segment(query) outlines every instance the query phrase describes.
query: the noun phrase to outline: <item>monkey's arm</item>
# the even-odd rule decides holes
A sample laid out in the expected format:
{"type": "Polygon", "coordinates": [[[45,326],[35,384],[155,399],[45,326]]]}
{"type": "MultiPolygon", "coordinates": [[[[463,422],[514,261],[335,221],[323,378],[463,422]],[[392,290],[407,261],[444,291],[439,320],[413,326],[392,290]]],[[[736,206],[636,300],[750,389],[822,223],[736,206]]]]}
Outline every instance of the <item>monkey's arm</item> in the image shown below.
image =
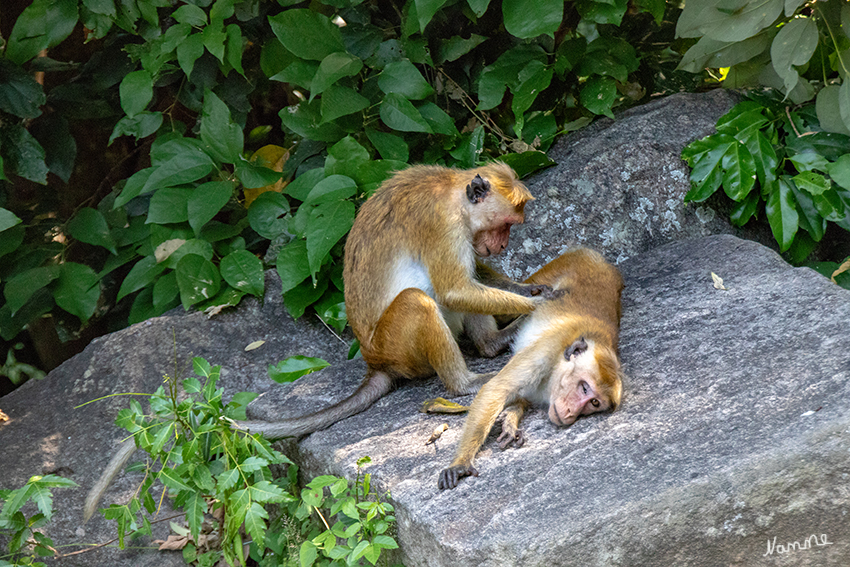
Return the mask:
{"type": "Polygon", "coordinates": [[[464,330],[475,345],[481,355],[490,358],[495,357],[507,349],[527,315],[522,315],[503,328],[499,329],[493,316],[487,315],[469,314],[464,317],[464,330]]]}
{"type": "Polygon", "coordinates": [[[490,266],[479,261],[476,261],[476,279],[484,285],[518,294],[525,297],[532,297],[540,295],[548,299],[554,298],[552,289],[548,284],[532,283],[525,283],[517,282],[511,279],[490,267],[490,266]]]}
{"type": "Polygon", "coordinates": [[[530,404],[526,399],[519,399],[505,409],[505,413],[502,425],[502,432],[497,440],[502,450],[506,449],[512,442],[515,448],[521,448],[525,444],[526,438],[523,431],[519,428],[519,424],[524,414],[527,410],[530,404]]]}
{"type": "Polygon", "coordinates": [[[438,302],[454,312],[473,313],[488,315],[513,314],[523,314],[532,312],[536,306],[543,298],[534,298],[524,297],[518,294],[483,285],[468,279],[464,284],[446,290],[441,293],[435,282],[435,288],[437,288],[438,302]]]}

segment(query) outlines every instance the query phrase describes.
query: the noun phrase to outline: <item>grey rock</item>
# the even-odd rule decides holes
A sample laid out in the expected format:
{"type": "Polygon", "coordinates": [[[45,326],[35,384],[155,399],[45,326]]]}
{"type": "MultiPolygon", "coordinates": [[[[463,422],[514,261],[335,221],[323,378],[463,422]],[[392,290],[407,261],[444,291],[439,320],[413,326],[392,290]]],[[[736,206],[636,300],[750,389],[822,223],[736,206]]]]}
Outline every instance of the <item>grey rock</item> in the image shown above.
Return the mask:
{"type": "MultiPolygon", "coordinates": [[[[531,440],[521,449],[498,450],[496,427],[475,462],[481,476],[463,479],[454,491],[438,491],[437,474],[451,462],[464,417],[417,413],[421,401],[447,392],[434,380],[402,386],[371,409],[287,446],[308,477],[325,472],[353,477],[356,459],[367,454],[373,461],[365,469],[382,488],[391,490],[406,567],[469,565],[493,567],[524,566],[770,565],[843,566],[850,551],[850,405],[850,294],[807,268],[792,268],[769,248],[731,236],[711,236],[670,244],[627,260],[621,267],[626,280],[620,349],[628,378],[621,410],[582,418],[570,428],[558,429],[537,409],[522,425],[531,440]],[[813,534],[830,544],[781,555],[777,546],[803,542],[813,534]],[[424,445],[432,430],[443,421],[451,426],[434,445],[424,445]],[[711,271],[723,277],[726,291],[713,288],[711,271]],[[775,537],[774,554],[763,557],[775,537]]],[[[357,362],[307,377],[303,384],[269,392],[253,410],[267,418],[297,410],[305,391],[322,393],[324,404],[352,393],[364,368],[357,362]]],[[[477,364],[479,370],[501,366],[503,358],[477,364]]],[[[454,401],[470,403],[471,395],[454,401]]]]}

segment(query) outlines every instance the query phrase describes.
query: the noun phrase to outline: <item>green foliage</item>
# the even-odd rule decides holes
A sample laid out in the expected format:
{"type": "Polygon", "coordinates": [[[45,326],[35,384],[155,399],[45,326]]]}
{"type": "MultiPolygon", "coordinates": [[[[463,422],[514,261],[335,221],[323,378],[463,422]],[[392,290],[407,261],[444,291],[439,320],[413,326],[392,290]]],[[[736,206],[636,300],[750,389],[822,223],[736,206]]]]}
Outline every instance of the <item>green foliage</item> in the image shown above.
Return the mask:
{"type": "Polygon", "coordinates": [[[792,261],[802,262],[816,243],[822,241],[829,221],[846,230],[850,228],[850,136],[823,131],[811,104],[793,111],[778,99],[765,96],[754,96],[740,103],[718,121],[716,133],[694,142],[685,148],[682,155],[691,168],[691,189],[685,196],[686,201],[704,201],[722,186],[727,196],[735,202],[731,215],[732,224],[742,226],[763,211],[782,252],[789,251],[792,261]]]}
{"type": "Polygon", "coordinates": [[[343,243],[359,205],[393,172],[414,161],[467,167],[502,157],[523,175],[552,163],[544,154],[559,133],[573,130],[653,93],[680,90],[675,53],[666,48],[678,9],[659,0],[639,2],[627,13],[627,2],[486,0],[385,2],[354,0],[308,3],[229,0],[177,3],[161,0],[35,1],[16,20],[0,62],[0,280],[0,336],[10,340],[33,318],[52,313],[68,338],[95,319],[108,318],[113,327],[158,315],[176,306],[202,309],[233,305],[246,294],[263,295],[262,268],[275,267],[282,278],[285,308],[296,318],[312,308],[327,324],[341,330],[346,324],[341,273],[343,243]],[[276,256],[260,261],[271,240],[281,247],[276,256]],[[88,44],[77,45],[73,28],[84,26],[88,44]],[[34,71],[43,71],[50,80],[35,82],[34,71]],[[95,169],[102,157],[109,170],[95,169]]]}
{"type": "Polygon", "coordinates": [[[55,552],[52,540],[39,530],[49,522],[53,514],[52,488],[60,488],[77,487],[77,484],[69,479],[51,474],[31,477],[24,486],[14,490],[0,490],[0,500],[3,504],[0,514],[0,535],[8,539],[7,550],[0,550],[0,567],[26,565],[36,567],[46,567],[38,558],[53,556],[55,552]],[[36,504],[39,513],[27,517],[22,510],[29,503],[36,504]]]}
{"type": "MultiPolygon", "coordinates": [[[[148,514],[155,514],[159,497],[153,485],[159,480],[176,505],[185,511],[185,525],[171,523],[186,561],[211,566],[223,557],[229,564],[244,563],[243,542],[251,541],[250,556],[263,566],[296,565],[300,548],[302,565],[313,565],[304,561],[304,550],[310,548],[313,557],[343,558],[344,562],[318,560],[317,565],[356,565],[361,557],[375,565],[382,550],[398,547],[387,533],[394,521],[391,505],[380,500],[370,487],[370,475],[359,475],[351,488],[346,480],[328,475],[316,478],[300,491],[297,486],[297,468],[259,435],[252,436],[230,428],[231,420],[245,419],[245,407],[257,394],[239,393],[225,406],[217,383],[221,369],[200,358],[193,358],[194,376],[181,380],[166,376],[167,387],[160,387],[150,398],[150,414],[135,400],[117,415],[116,424],[133,434],[136,444],[150,455],[147,464],[130,466],[146,473],[135,496],[125,505],[114,504],[102,511],[105,517],[116,521],[120,548],[128,535],[151,532],[148,514]],[[285,514],[269,523],[270,504],[280,505],[285,514]],[[270,465],[286,465],[286,474],[276,479],[271,473],[270,465]],[[338,517],[332,529],[326,529],[327,517],[338,517]],[[330,487],[330,496],[324,497],[323,487],[330,487]]],[[[296,357],[302,375],[328,365],[319,359],[296,357]]],[[[292,364],[293,358],[280,365],[292,364]]]]}

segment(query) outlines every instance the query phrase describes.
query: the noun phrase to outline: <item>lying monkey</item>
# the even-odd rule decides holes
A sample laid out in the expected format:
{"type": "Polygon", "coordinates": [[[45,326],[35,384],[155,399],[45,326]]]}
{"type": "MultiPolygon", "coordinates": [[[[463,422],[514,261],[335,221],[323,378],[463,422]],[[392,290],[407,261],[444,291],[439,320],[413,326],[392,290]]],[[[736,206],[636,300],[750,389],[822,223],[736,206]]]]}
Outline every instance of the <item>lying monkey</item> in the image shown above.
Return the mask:
{"type": "MultiPolygon", "coordinates": [[[[322,429],[363,410],[390,391],[397,379],[426,377],[436,373],[452,394],[474,393],[490,376],[469,372],[455,339],[464,327],[482,354],[499,351],[487,343],[496,336],[494,314],[525,314],[552,297],[550,288],[540,284],[506,284],[504,289],[485,285],[477,278],[480,268],[475,258],[499,254],[507,247],[511,226],[524,222],[524,205],[533,198],[508,165],[496,162],[469,171],[436,166],[414,166],[392,175],[361,207],[346,242],[344,264],[345,300],[348,318],[369,369],[363,382],[351,396],[316,413],[272,422],[256,421],[238,422],[236,426],[272,439],[304,435],[322,429]]],[[[87,499],[84,514],[88,519],[109,482],[135,451],[133,440],[125,442],[87,499]]]]}
{"type": "Polygon", "coordinates": [[[600,254],[588,249],[579,249],[567,253],[549,263],[529,278],[528,283],[544,284],[566,292],[560,298],[540,306],[521,324],[514,341],[514,355],[504,368],[480,389],[470,408],[452,465],[440,473],[438,483],[440,489],[453,489],[462,477],[479,475],[472,461],[502,411],[507,409],[498,443],[503,450],[513,443],[517,448],[524,444],[525,438],[518,424],[530,403],[548,405],[548,417],[557,426],[569,426],[580,416],[616,408],[622,398],[622,376],[617,352],[622,278],[617,268],[607,263],[600,254]]]}

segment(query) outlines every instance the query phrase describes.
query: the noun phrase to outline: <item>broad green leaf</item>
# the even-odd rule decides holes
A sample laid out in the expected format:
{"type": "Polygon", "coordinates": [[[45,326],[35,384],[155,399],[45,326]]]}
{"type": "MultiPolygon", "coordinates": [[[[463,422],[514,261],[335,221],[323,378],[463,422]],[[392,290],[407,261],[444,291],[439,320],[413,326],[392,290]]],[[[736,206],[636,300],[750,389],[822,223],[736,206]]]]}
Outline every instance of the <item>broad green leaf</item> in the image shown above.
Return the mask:
{"type": "Polygon", "coordinates": [[[208,88],[204,95],[204,105],[201,117],[200,138],[204,145],[206,150],[219,161],[232,164],[237,162],[243,149],[243,133],[241,128],[232,121],[230,111],[226,104],[208,88]]]}
{"type": "Polygon", "coordinates": [[[158,476],[158,480],[168,487],[176,491],[183,492],[181,491],[193,492],[193,490],[181,477],[180,473],[169,467],[163,467],[158,476]]]}
{"type": "Polygon", "coordinates": [[[512,167],[519,177],[523,178],[536,171],[555,164],[556,162],[547,156],[544,152],[532,150],[520,153],[507,154],[499,158],[508,165],[512,167]]]}
{"type": "Polygon", "coordinates": [[[744,143],[736,141],[723,156],[722,165],[724,172],[722,183],[726,193],[733,201],[740,201],[751,191],[755,184],[756,176],[756,165],[755,161],[744,143]]]}
{"type": "Polygon", "coordinates": [[[117,209],[121,207],[137,196],[143,193],[145,187],[150,176],[156,168],[150,167],[138,171],[128,178],[120,195],[115,200],[113,208],[117,209]]]}
{"type": "Polygon", "coordinates": [[[321,101],[321,122],[322,124],[331,122],[340,117],[362,111],[370,105],[369,100],[350,88],[337,85],[332,85],[325,90],[322,94],[321,101]]]}
{"type": "Polygon", "coordinates": [[[76,142],[70,131],[68,120],[58,112],[46,115],[30,124],[30,133],[34,136],[45,152],[45,163],[49,170],[67,183],[73,171],[76,159],[77,151],[76,142]]]}
{"type": "Polygon", "coordinates": [[[323,123],[321,115],[321,101],[302,102],[294,106],[283,107],[278,114],[284,126],[301,136],[308,139],[323,142],[333,143],[344,137],[346,133],[336,124],[332,122],[323,123]]]}
{"type": "Polygon", "coordinates": [[[378,79],[379,88],[385,93],[396,93],[409,100],[416,100],[423,99],[433,94],[434,90],[414,65],[409,60],[402,60],[388,64],[381,73],[378,79]]]}
{"type": "MultiPolygon", "coordinates": [[[[452,119],[445,111],[435,104],[431,102],[425,102],[418,107],[418,110],[423,119],[427,122],[434,133],[450,136],[458,136],[459,132],[452,119]]],[[[406,161],[406,158],[400,161],[406,161]]]]}
{"type": "Polygon", "coordinates": [[[181,258],[177,265],[176,271],[182,306],[187,310],[191,305],[213,297],[217,294],[220,288],[220,275],[214,264],[201,256],[194,254],[187,254],[181,258]]]}
{"type": "Polygon", "coordinates": [[[846,128],[850,129],[850,77],[849,77],[843,81],[839,88],[838,99],[839,112],[842,122],[846,128]]]}
{"type": "Polygon", "coordinates": [[[366,134],[369,140],[378,151],[381,157],[388,160],[395,160],[407,162],[409,158],[409,149],[407,144],[402,137],[394,134],[382,132],[367,127],[366,134]]]}
{"type": "Polygon", "coordinates": [[[68,225],[68,230],[71,236],[79,241],[105,248],[113,254],[117,254],[116,244],[111,234],[107,222],[102,213],[95,209],[86,207],[79,210],[70,221],[68,225]]]}
{"type": "Polygon", "coordinates": [[[65,262],[61,266],[57,283],[53,291],[56,304],[61,308],[77,317],[84,323],[94,314],[100,294],[99,277],[90,267],[72,262],[65,262]]]}
{"type": "Polygon", "coordinates": [[[195,254],[203,257],[208,260],[212,259],[214,255],[214,251],[211,243],[205,240],[195,238],[184,241],[181,239],[175,239],[165,242],[156,249],[155,254],[159,263],[163,263],[168,268],[174,269],[177,265],[182,257],[188,254],[195,254]],[[169,249],[172,242],[176,247],[176,249],[169,249]]]}
{"type": "Polygon", "coordinates": [[[190,77],[194,68],[195,62],[204,54],[204,36],[200,33],[194,33],[177,45],[177,55],[178,63],[185,76],[190,77]]]}
{"type": "Polygon", "coordinates": [[[0,128],[0,145],[3,149],[3,156],[7,170],[33,182],[46,185],[48,169],[45,162],[45,151],[29,131],[20,124],[13,123],[0,128]]]}
{"type": "Polygon", "coordinates": [[[392,129],[405,132],[417,132],[430,133],[431,129],[427,122],[409,100],[396,93],[390,93],[385,96],[380,106],[380,115],[383,122],[392,129]]]}
{"type": "Polygon", "coordinates": [[[556,57],[553,69],[557,74],[563,76],[566,72],[571,70],[580,63],[583,57],[587,43],[584,38],[573,38],[562,42],[556,51],[556,57]]]}
{"type": "Polygon", "coordinates": [[[610,53],[599,50],[594,50],[586,53],[581,62],[577,73],[582,76],[589,76],[594,74],[608,76],[612,77],[621,82],[626,82],[628,78],[628,69],[623,65],[614,59],[610,53]]]}
{"type": "Polygon", "coordinates": [[[307,197],[317,183],[324,179],[325,175],[323,167],[318,167],[304,172],[297,177],[284,188],[284,193],[291,196],[300,201],[305,201],[307,197]]]}
{"type": "Polygon", "coordinates": [[[783,175],[768,195],[765,208],[768,220],[775,239],[780,247],[780,251],[784,252],[790,247],[799,226],[799,216],[797,212],[796,203],[791,186],[793,182],[783,175]]]}
{"type": "Polygon", "coordinates": [[[37,56],[41,51],[57,45],[70,35],[78,22],[77,0],[34,0],[17,18],[6,43],[5,58],[18,65],[22,64],[37,56]]]}
{"type": "Polygon", "coordinates": [[[124,116],[117,122],[109,139],[109,144],[119,137],[125,135],[132,136],[137,140],[147,137],[157,131],[161,127],[163,120],[162,112],[149,112],[145,111],[137,114],[133,117],[124,116]]]}
{"type": "MultiPolygon", "coordinates": [[[[0,258],[18,249],[23,242],[26,230],[24,226],[20,224],[17,224],[11,228],[0,231],[0,258]]],[[[4,216],[1,212],[5,209],[0,209],[0,217],[4,216]]]]}
{"type": "Polygon", "coordinates": [[[459,165],[464,168],[470,168],[475,166],[483,150],[485,133],[482,125],[478,125],[474,131],[463,135],[459,140],[458,147],[450,152],[450,155],[459,161],[459,165]]]}
{"type": "Polygon", "coordinates": [[[521,39],[530,39],[542,35],[553,37],[561,22],[563,14],[563,2],[559,0],[537,0],[530,2],[523,0],[503,0],[502,5],[503,19],[506,30],[512,35],[521,39]]]}
{"type": "Polygon", "coordinates": [[[830,188],[829,181],[823,176],[817,173],[810,171],[806,171],[797,175],[792,178],[797,188],[804,190],[812,195],[821,195],[830,188]]]}
{"type": "Polygon", "coordinates": [[[188,146],[168,160],[155,168],[148,178],[140,192],[144,193],[164,187],[171,187],[195,181],[207,176],[215,169],[215,165],[211,158],[200,148],[188,146]]]}
{"type": "Polygon", "coordinates": [[[828,173],[833,181],[845,189],[850,189],[850,155],[845,154],[837,159],[836,161],[829,164],[828,169],[828,173]]]}
{"type": "Polygon", "coordinates": [[[329,285],[329,281],[325,278],[321,278],[314,284],[312,280],[308,279],[296,286],[291,290],[283,294],[284,305],[288,313],[293,319],[297,319],[302,316],[308,307],[320,299],[327,289],[329,285]]]}
{"type": "Polygon", "coordinates": [[[245,250],[237,250],[222,258],[220,265],[221,276],[227,283],[236,289],[249,293],[262,298],[264,290],[264,275],[262,262],[253,254],[245,250]]]}
{"type": "Polygon", "coordinates": [[[129,117],[133,117],[144,110],[153,98],[153,79],[149,71],[142,69],[127,74],[121,82],[119,90],[120,94],[121,107],[129,117]]]}
{"type": "Polygon", "coordinates": [[[478,110],[488,110],[500,104],[503,99],[507,84],[515,84],[520,72],[533,60],[543,63],[548,63],[548,57],[539,45],[521,44],[505,52],[492,64],[484,68],[478,82],[478,95],[479,99],[478,110]]]}
{"type": "Polygon", "coordinates": [[[308,567],[313,565],[318,556],[318,550],[315,544],[311,540],[306,540],[301,545],[299,552],[300,567],[308,567]]]}
{"type": "Polygon", "coordinates": [[[512,110],[516,119],[518,124],[515,128],[519,133],[521,130],[521,119],[525,112],[529,109],[539,93],[546,89],[550,85],[553,74],[552,68],[544,65],[537,61],[531,61],[519,74],[518,79],[519,85],[510,87],[514,96],[512,102],[512,110]]]}
{"type": "Polygon", "coordinates": [[[580,93],[580,100],[583,106],[595,114],[608,116],[610,118],[614,118],[611,108],[616,98],[617,93],[615,80],[609,77],[599,76],[592,76],[585,84],[580,93]]]}
{"type": "Polygon", "coordinates": [[[776,181],[776,170],[778,166],[778,159],[775,151],[772,145],[762,131],[757,131],[746,140],[747,148],[755,161],[757,176],[762,187],[763,187],[776,181]]]}
{"type": "Polygon", "coordinates": [[[358,58],[350,54],[343,52],[335,52],[326,56],[319,65],[318,69],[313,78],[310,88],[310,99],[323,92],[329,87],[337,82],[340,78],[357,75],[363,67],[363,62],[358,58]]]}
{"type": "Polygon", "coordinates": [[[0,207],[0,232],[4,231],[22,222],[15,214],[8,210],[0,207]]]}
{"type": "Polygon", "coordinates": [[[244,189],[255,189],[275,185],[281,181],[283,174],[261,164],[263,160],[247,160],[239,155],[236,165],[236,176],[242,184],[244,189]]]}
{"type": "Polygon", "coordinates": [[[811,237],[816,242],[821,241],[825,233],[827,221],[821,216],[814,203],[812,195],[802,190],[792,182],[790,186],[793,192],[797,207],[799,219],[799,224],[811,237]]]}
{"type": "Polygon", "coordinates": [[[426,27],[433,17],[442,6],[446,4],[447,0],[414,0],[416,15],[418,19],[419,27],[419,31],[424,34],[426,27]]]}
{"type": "Polygon", "coordinates": [[[233,194],[234,184],[228,181],[214,181],[202,184],[192,190],[187,203],[188,222],[194,231],[196,236],[200,234],[201,228],[215,216],[229,201],[233,194]]]}
{"type": "Polygon", "coordinates": [[[331,249],[342,237],[346,235],[352,226],[355,214],[354,204],[349,201],[326,202],[317,206],[311,211],[307,224],[306,235],[308,260],[311,272],[315,276],[331,249]]]}
{"type": "Polygon", "coordinates": [[[13,277],[7,281],[3,290],[6,301],[13,315],[24,306],[24,305],[32,296],[36,292],[49,284],[60,276],[60,267],[56,265],[47,266],[32,268],[21,273],[13,277]]]}
{"type": "Polygon", "coordinates": [[[818,92],[816,100],[816,109],[818,120],[822,128],[828,132],[833,132],[846,135],[850,135],[850,128],[843,122],[839,107],[840,87],[836,85],[828,85],[818,92]]]}
{"type": "Polygon", "coordinates": [[[827,220],[833,222],[839,222],[845,219],[848,212],[849,212],[844,202],[841,197],[835,189],[831,189],[821,195],[812,196],[813,203],[821,216],[827,220]]]}
{"type": "Polygon", "coordinates": [[[328,149],[328,157],[326,158],[324,171],[326,176],[330,176],[336,174],[353,177],[361,164],[369,161],[370,157],[369,152],[351,136],[347,136],[328,149]]]}
{"type": "Polygon", "coordinates": [[[222,25],[213,23],[205,28],[202,33],[205,47],[207,51],[211,53],[220,63],[224,63],[225,47],[225,42],[227,38],[222,25]]]}
{"type": "Polygon", "coordinates": [[[589,22],[600,24],[611,24],[619,26],[628,7],[628,0],[615,0],[598,2],[594,0],[577,0],[575,5],[577,10],[583,19],[589,22]]]}
{"type": "Polygon", "coordinates": [[[271,80],[289,83],[311,90],[312,90],[312,81],[318,71],[319,63],[311,61],[295,60],[279,72],[271,77],[271,80]]]}
{"type": "MultiPolygon", "coordinates": [[[[357,183],[349,177],[343,175],[333,174],[325,178],[315,185],[305,200],[305,204],[317,205],[316,204],[339,201],[355,195],[357,191],[357,183]]],[[[364,160],[364,163],[369,160],[364,160]]]]}
{"type": "MultiPolygon", "coordinates": [[[[751,110],[740,113],[724,121],[718,121],[717,128],[717,132],[721,134],[727,134],[733,136],[740,141],[744,141],[753,136],[755,132],[760,130],[769,120],[763,115],[764,107],[758,107],[751,110]]],[[[726,118],[727,115],[722,118],[726,118]]]]}
{"type": "Polygon", "coordinates": [[[193,189],[187,188],[168,187],[157,190],[151,198],[146,223],[152,223],[163,224],[184,222],[188,220],[188,201],[193,193],[193,189]]]}
{"type": "Polygon", "coordinates": [[[712,195],[721,185],[723,178],[722,160],[727,151],[738,143],[733,137],[721,134],[712,136],[699,142],[703,142],[705,148],[710,143],[712,148],[693,157],[692,168],[690,176],[691,188],[684,197],[684,201],[702,202],[712,195]]]}
{"type": "Polygon", "coordinates": [[[152,298],[153,307],[156,311],[163,312],[177,305],[178,301],[179,291],[175,272],[171,271],[161,275],[156,281],[153,287],[152,298]]]}
{"type": "Polygon", "coordinates": [[[805,172],[814,170],[821,171],[827,171],[830,163],[822,156],[814,152],[809,151],[800,153],[793,154],[787,157],[799,172],[805,172]]]}
{"type": "Polygon", "coordinates": [[[321,61],[333,52],[344,52],[345,48],[339,29],[328,17],[309,9],[290,9],[268,18],[273,32],[285,47],[292,53],[304,59],[321,61]]]}
{"type": "Polygon", "coordinates": [[[779,76],[783,78],[786,92],[790,93],[797,84],[800,75],[792,68],[807,63],[813,54],[818,42],[818,33],[817,26],[812,18],[796,18],[781,27],[771,45],[771,58],[774,69],[779,76]]]}
{"type": "Polygon", "coordinates": [[[279,383],[291,382],[302,376],[309,374],[330,366],[328,362],[323,359],[297,355],[288,358],[274,365],[268,366],[268,373],[270,378],[279,383]]]}
{"type": "Polygon", "coordinates": [[[123,280],[117,296],[116,301],[120,301],[124,297],[149,285],[167,268],[161,264],[157,264],[156,259],[152,256],[147,256],[138,261],[123,280]]]}
{"type": "Polygon", "coordinates": [[[172,16],[177,22],[189,25],[195,27],[204,27],[207,23],[207,16],[203,9],[193,4],[184,4],[172,13],[172,16]]]}
{"type": "Polygon", "coordinates": [[[760,200],[760,193],[752,191],[746,197],[739,202],[735,203],[730,213],[730,220],[732,224],[739,227],[743,226],[756,214],[760,200]]]}
{"type": "Polygon", "coordinates": [[[758,0],[747,3],[742,2],[729,6],[722,0],[705,0],[701,2],[690,2],[686,4],[677,22],[676,33],[677,37],[700,37],[704,35],[716,40],[729,42],[742,41],[753,36],[761,30],[772,24],[783,11],[785,0],[758,0]]]}
{"type": "Polygon", "coordinates": [[[264,508],[255,500],[251,504],[247,512],[244,522],[245,529],[247,533],[253,541],[260,549],[264,549],[265,545],[266,519],[268,519],[268,514],[264,508]]]}
{"type": "Polygon", "coordinates": [[[290,207],[285,195],[272,191],[261,194],[253,201],[248,211],[248,217],[251,228],[261,236],[270,239],[276,238],[287,231],[290,207]]]}
{"type": "Polygon", "coordinates": [[[441,64],[447,61],[454,61],[473,50],[476,47],[488,39],[487,37],[472,33],[467,40],[459,36],[455,36],[438,44],[438,53],[435,62],[441,64]]]}
{"type": "Polygon", "coordinates": [[[786,138],[786,145],[788,153],[802,153],[810,151],[819,154],[830,161],[838,160],[841,156],[850,152],[850,137],[840,134],[821,132],[798,137],[792,136],[786,138]]]}
{"type": "Polygon", "coordinates": [[[46,97],[42,87],[33,77],[8,59],[0,59],[0,110],[14,115],[20,118],[31,119],[42,115],[41,106],[45,104],[46,97]]]}
{"type": "Polygon", "coordinates": [[[226,28],[226,59],[228,64],[241,75],[246,76],[242,65],[243,45],[243,39],[240,27],[236,24],[228,24],[226,28]]]}
{"type": "Polygon", "coordinates": [[[765,52],[770,46],[773,35],[772,30],[767,30],[745,40],[737,42],[718,41],[705,36],[701,37],[699,41],[688,49],[677,66],[677,70],[682,70],[694,73],[702,72],[706,68],[715,68],[730,67],[751,59],[765,52]]]}

